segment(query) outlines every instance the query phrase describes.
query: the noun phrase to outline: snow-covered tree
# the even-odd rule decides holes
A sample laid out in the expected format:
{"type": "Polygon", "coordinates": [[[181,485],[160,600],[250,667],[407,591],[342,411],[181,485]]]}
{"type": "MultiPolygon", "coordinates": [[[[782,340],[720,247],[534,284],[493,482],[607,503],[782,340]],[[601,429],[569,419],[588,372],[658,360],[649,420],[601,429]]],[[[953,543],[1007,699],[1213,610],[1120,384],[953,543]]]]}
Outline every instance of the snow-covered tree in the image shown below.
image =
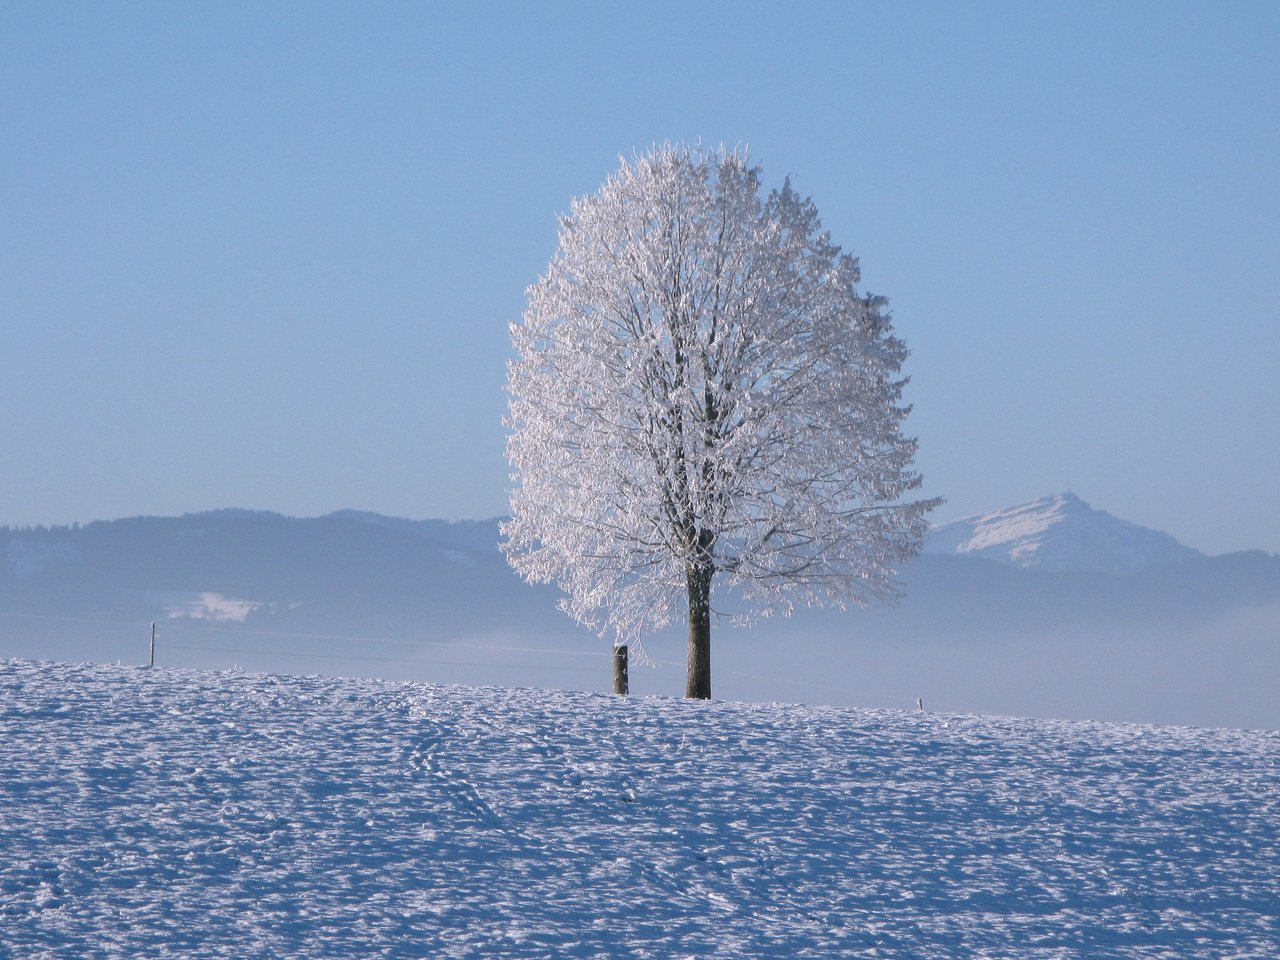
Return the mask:
{"type": "Polygon", "coordinates": [[[666,145],[621,166],[594,196],[574,200],[560,224],[559,247],[545,275],[530,288],[524,318],[510,327],[517,358],[509,364],[509,454],[513,485],[504,547],[513,566],[530,582],[556,582],[568,595],[560,605],[574,618],[625,641],[688,613],[689,643],[687,697],[709,698],[711,615],[737,621],[791,611],[796,604],[865,603],[891,595],[894,566],[918,552],[932,501],[899,502],[921,479],[911,466],[917,443],[901,434],[904,343],[892,334],[885,298],[858,293],[859,265],[823,232],[815,206],[789,186],[762,196],[760,170],[741,152],[666,145]],[[718,581],[731,588],[734,610],[713,609],[711,592],[718,581]]]}

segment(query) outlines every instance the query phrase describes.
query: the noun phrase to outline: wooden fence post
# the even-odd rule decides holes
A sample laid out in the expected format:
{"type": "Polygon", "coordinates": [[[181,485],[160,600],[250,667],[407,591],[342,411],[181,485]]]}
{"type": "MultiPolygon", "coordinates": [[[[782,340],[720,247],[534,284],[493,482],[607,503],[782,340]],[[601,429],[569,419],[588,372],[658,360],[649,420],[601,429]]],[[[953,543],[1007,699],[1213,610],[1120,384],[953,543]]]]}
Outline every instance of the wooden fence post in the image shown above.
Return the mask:
{"type": "Polygon", "coordinates": [[[155,663],[156,626],[156,622],[152,622],[151,627],[150,650],[149,667],[153,668],[155,663]]]}
{"type": "Polygon", "coordinates": [[[624,644],[614,647],[613,668],[613,678],[614,694],[629,695],[628,656],[628,646],[624,644]]]}

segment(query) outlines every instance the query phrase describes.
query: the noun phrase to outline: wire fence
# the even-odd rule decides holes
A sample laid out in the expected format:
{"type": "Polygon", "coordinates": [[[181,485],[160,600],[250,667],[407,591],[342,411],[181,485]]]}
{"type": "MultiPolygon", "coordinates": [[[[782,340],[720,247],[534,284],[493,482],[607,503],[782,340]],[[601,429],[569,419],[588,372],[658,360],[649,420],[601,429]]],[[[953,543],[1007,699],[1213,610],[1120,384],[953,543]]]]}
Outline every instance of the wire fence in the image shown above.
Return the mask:
{"type": "MultiPolygon", "coordinates": [[[[435,668],[442,667],[515,671],[535,671],[542,674],[593,674],[600,677],[602,689],[609,679],[613,652],[566,647],[480,643],[457,640],[408,639],[354,634],[272,630],[212,622],[194,622],[174,618],[161,621],[156,648],[162,654],[175,650],[184,653],[264,658],[270,661],[318,661],[336,664],[375,664],[435,668]],[[338,652],[250,645],[240,642],[235,646],[169,641],[172,634],[183,640],[219,635],[235,642],[247,637],[292,641],[349,643],[364,650],[338,652]],[[381,649],[470,651],[475,658],[370,655],[369,646],[381,649]],[[595,666],[565,662],[564,658],[576,658],[596,662],[595,666]],[[525,654],[522,663],[501,656],[510,654],[525,654]],[[546,657],[563,658],[554,662],[545,662],[546,657]]],[[[768,675],[735,669],[720,669],[720,675],[796,690],[806,690],[844,704],[966,712],[960,706],[930,699],[928,703],[903,691],[869,690],[772,674],[768,675]]],[[[143,650],[153,622],[97,617],[40,614],[0,611],[0,618],[51,624],[60,623],[128,629],[129,635],[116,640],[143,650]]],[[[649,657],[646,666],[665,676],[683,670],[683,663],[649,657]]],[[[57,641],[102,643],[103,638],[57,636],[57,641]]],[[[208,666],[207,658],[194,658],[196,663],[168,663],[174,666],[208,666]]],[[[40,642],[40,637],[29,637],[30,642],[40,642]]]]}

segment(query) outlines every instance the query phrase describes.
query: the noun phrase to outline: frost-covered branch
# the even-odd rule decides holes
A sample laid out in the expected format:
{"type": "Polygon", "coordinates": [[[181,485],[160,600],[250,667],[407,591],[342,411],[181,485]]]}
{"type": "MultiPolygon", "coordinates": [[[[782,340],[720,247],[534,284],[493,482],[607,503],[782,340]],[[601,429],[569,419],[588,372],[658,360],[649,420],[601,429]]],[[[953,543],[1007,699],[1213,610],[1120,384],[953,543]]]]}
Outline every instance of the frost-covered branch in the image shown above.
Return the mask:
{"type": "Polygon", "coordinates": [[[692,585],[714,578],[734,587],[745,608],[734,620],[789,611],[797,604],[867,602],[891,595],[894,568],[918,551],[932,501],[903,501],[921,482],[912,466],[916,441],[902,435],[905,345],[893,333],[885,299],[858,292],[859,266],[823,232],[814,204],[790,186],[763,195],[759,170],[740,152],[667,146],[622,164],[595,195],[574,200],[560,227],[559,247],[544,276],[529,289],[526,314],[510,327],[516,354],[509,370],[508,456],[512,465],[512,518],[504,527],[509,560],[528,580],[556,583],[568,593],[564,607],[574,618],[629,639],[709,602],[692,585]]]}

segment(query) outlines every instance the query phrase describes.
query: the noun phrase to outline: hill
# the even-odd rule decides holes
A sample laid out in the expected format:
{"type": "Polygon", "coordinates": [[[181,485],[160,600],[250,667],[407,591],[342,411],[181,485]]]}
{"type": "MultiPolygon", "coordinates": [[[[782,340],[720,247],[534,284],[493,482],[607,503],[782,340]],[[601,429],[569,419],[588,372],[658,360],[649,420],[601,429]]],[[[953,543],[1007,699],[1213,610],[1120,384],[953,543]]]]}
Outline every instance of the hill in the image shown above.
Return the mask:
{"type": "Polygon", "coordinates": [[[102,666],[75,666],[0,660],[0,770],[4,771],[0,833],[0,909],[4,956],[123,958],[651,958],[1012,957],[1029,958],[1275,958],[1280,952],[1274,905],[1280,901],[1280,735],[873,711],[624,698],[593,694],[102,666]]]}

